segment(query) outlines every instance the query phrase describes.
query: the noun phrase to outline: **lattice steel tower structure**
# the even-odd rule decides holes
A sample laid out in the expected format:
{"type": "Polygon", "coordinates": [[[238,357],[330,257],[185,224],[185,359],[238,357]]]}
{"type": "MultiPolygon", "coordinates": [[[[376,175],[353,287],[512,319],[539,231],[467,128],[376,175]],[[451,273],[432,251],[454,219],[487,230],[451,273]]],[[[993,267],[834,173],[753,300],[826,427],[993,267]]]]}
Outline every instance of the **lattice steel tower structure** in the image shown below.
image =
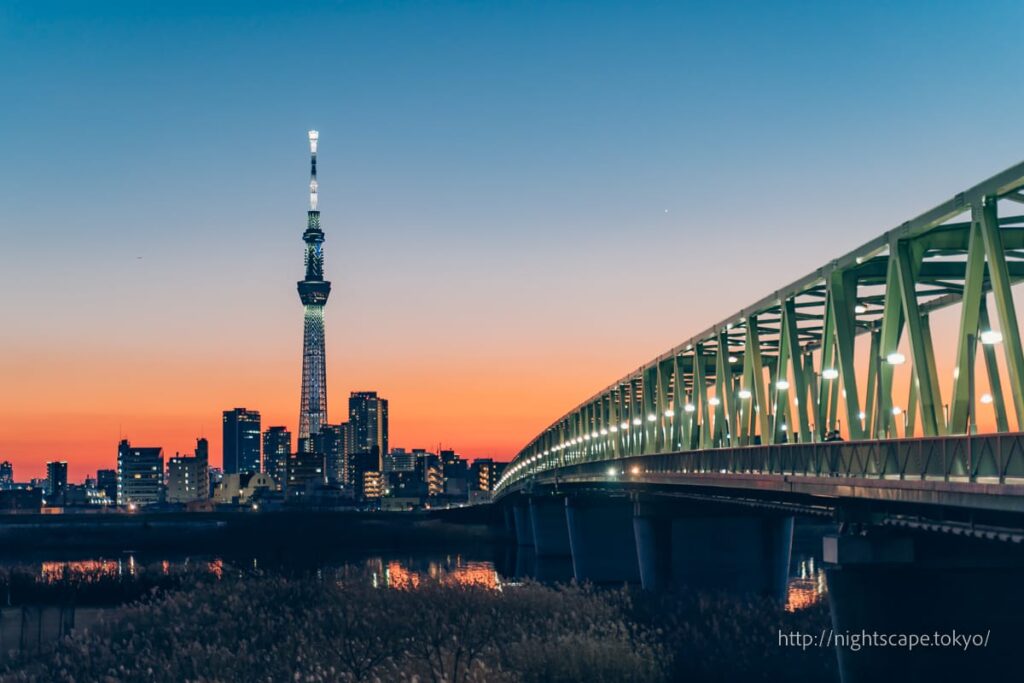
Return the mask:
{"type": "Polygon", "coordinates": [[[320,215],[318,204],[316,169],[318,132],[312,129],[308,134],[311,154],[310,204],[307,216],[307,227],[303,234],[305,245],[305,278],[297,283],[298,290],[304,309],[304,327],[301,401],[298,438],[308,440],[312,434],[317,434],[327,422],[327,394],[323,310],[329,296],[331,284],[323,278],[324,256],[322,247],[325,237],[320,225],[320,215]]]}

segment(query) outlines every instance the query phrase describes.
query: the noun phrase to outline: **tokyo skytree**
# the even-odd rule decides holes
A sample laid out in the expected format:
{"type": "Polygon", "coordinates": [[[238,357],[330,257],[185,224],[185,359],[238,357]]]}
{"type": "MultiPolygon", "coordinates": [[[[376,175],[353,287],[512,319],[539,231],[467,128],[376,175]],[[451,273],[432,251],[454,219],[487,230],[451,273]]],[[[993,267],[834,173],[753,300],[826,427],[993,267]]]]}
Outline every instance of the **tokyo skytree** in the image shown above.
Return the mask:
{"type": "Polygon", "coordinates": [[[318,132],[312,129],[308,134],[311,154],[310,203],[307,215],[307,226],[303,234],[305,245],[305,278],[297,283],[298,290],[304,309],[304,329],[301,401],[298,439],[308,439],[313,434],[319,433],[323,425],[327,424],[327,395],[323,309],[329,297],[331,286],[329,281],[324,280],[324,258],[322,245],[325,238],[320,225],[320,215],[318,204],[316,171],[318,132]]]}

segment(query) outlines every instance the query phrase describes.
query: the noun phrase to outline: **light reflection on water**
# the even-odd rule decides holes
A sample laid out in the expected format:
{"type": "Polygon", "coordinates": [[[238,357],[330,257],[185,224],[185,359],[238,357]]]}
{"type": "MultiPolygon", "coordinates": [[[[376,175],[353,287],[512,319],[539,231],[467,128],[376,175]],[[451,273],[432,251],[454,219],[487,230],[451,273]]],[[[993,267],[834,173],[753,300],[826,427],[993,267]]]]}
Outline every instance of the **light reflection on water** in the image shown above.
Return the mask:
{"type": "MultiPolygon", "coordinates": [[[[496,589],[501,587],[501,579],[492,561],[468,560],[457,554],[435,559],[400,559],[373,557],[356,562],[352,561],[325,565],[317,569],[317,576],[322,579],[327,577],[339,579],[370,575],[375,585],[406,589],[416,587],[425,580],[434,580],[442,583],[483,586],[496,589]]],[[[12,565],[31,572],[47,583],[55,583],[66,580],[91,582],[109,578],[135,577],[142,571],[168,574],[174,571],[194,571],[205,572],[220,578],[234,567],[258,570],[263,568],[258,558],[232,565],[223,558],[209,558],[164,559],[144,564],[133,554],[126,554],[123,558],[113,559],[105,558],[17,563],[12,565]]]]}
{"type": "Polygon", "coordinates": [[[786,611],[795,612],[809,607],[821,601],[827,595],[827,589],[825,573],[819,562],[813,557],[800,559],[797,565],[797,572],[789,577],[785,605],[786,611]]]}
{"type": "MultiPolygon", "coordinates": [[[[491,560],[469,560],[458,553],[441,556],[395,558],[375,557],[324,564],[316,569],[318,577],[342,580],[369,575],[373,585],[401,589],[413,589],[426,580],[499,589],[505,580],[491,560]]],[[[44,561],[34,565],[18,563],[22,567],[36,573],[44,581],[52,583],[64,580],[97,581],[106,578],[133,577],[144,571],[166,574],[183,570],[206,572],[219,578],[232,568],[259,570],[264,568],[256,557],[235,564],[220,557],[206,558],[162,559],[144,564],[132,553],[118,559],[96,558],[62,561],[44,561]]],[[[784,605],[786,611],[795,612],[817,604],[827,595],[825,573],[816,557],[795,557],[787,588],[784,605]]],[[[558,580],[569,580],[568,574],[558,580]]]]}

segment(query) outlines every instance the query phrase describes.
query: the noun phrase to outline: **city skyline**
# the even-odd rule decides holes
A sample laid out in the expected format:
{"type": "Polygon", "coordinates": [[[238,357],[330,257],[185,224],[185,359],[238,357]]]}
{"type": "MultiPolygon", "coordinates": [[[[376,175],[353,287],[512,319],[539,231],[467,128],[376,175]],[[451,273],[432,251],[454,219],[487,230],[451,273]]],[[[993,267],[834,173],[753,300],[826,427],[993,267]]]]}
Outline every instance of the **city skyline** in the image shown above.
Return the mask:
{"type": "Polygon", "coordinates": [[[672,6],[637,12],[624,3],[598,3],[586,17],[563,6],[494,9],[443,4],[431,9],[376,10],[370,5],[298,10],[284,18],[271,5],[250,6],[244,15],[226,4],[146,15],[127,7],[56,12],[42,3],[13,3],[4,15],[0,53],[9,65],[0,83],[11,96],[0,135],[6,158],[0,170],[0,299],[7,323],[0,332],[0,459],[14,462],[20,478],[43,475],[46,461],[67,460],[71,479],[110,465],[120,438],[188,453],[199,435],[219,454],[220,411],[244,404],[297,435],[294,402],[300,373],[295,251],[305,154],[296,137],[316,126],[333,161],[320,174],[332,190],[322,203],[330,213],[332,277],[340,291],[327,314],[327,379],[336,396],[372,389],[391,399],[392,442],[412,447],[442,442],[472,456],[507,460],[553,419],[634,366],[822,261],[1020,159],[1020,151],[1005,142],[1018,98],[1010,33],[1023,8],[997,2],[977,8],[976,18],[997,34],[990,41],[968,41],[953,56],[932,47],[960,39],[954,6],[799,9],[672,6]],[[680,275],[674,253],[714,251],[727,231],[745,248],[680,275]],[[979,109],[948,95],[957,81],[1006,97],[1003,106],[979,109]],[[603,274],[640,272],[638,287],[593,287],[603,274]],[[309,26],[339,39],[307,44],[309,26]],[[715,283],[716,297],[701,296],[703,283],[715,283]],[[971,143],[944,149],[952,138],[971,143]]]}

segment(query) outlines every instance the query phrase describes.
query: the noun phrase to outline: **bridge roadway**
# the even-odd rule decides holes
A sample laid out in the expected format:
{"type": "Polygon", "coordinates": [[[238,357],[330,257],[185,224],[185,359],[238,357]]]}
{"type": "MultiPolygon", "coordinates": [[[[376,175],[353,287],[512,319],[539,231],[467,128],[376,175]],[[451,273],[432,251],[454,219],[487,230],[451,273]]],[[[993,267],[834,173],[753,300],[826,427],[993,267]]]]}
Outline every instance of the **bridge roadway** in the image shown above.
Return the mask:
{"type": "MultiPolygon", "coordinates": [[[[992,632],[986,651],[909,653],[895,649],[837,650],[843,681],[968,677],[985,668],[1016,666],[1015,643],[1024,637],[1024,378],[1024,350],[1012,288],[1024,280],[1024,162],[967,189],[723,319],[598,391],[546,427],[518,453],[497,482],[494,495],[519,543],[542,556],[569,556],[577,579],[637,583],[654,590],[671,585],[780,594],[789,562],[794,515],[827,515],[836,521],[836,532],[822,541],[834,629],[900,632],[948,630],[992,632]],[[948,307],[959,321],[955,333],[942,335],[951,355],[941,364],[933,341],[931,316],[948,307]]],[[[659,324],[675,324],[684,311],[668,311],[659,324]]],[[[680,260],[680,281],[687,281],[685,253],[680,260]]]]}
{"type": "Polygon", "coordinates": [[[876,523],[892,523],[914,517],[933,528],[1018,542],[1024,539],[1024,432],[906,439],[782,444],[654,454],[588,462],[533,472],[502,491],[500,496],[561,491],[651,492],[714,499],[728,498],[748,506],[786,508],[798,514],[839,514],[855,509],[871,513],[876,523]]]}

